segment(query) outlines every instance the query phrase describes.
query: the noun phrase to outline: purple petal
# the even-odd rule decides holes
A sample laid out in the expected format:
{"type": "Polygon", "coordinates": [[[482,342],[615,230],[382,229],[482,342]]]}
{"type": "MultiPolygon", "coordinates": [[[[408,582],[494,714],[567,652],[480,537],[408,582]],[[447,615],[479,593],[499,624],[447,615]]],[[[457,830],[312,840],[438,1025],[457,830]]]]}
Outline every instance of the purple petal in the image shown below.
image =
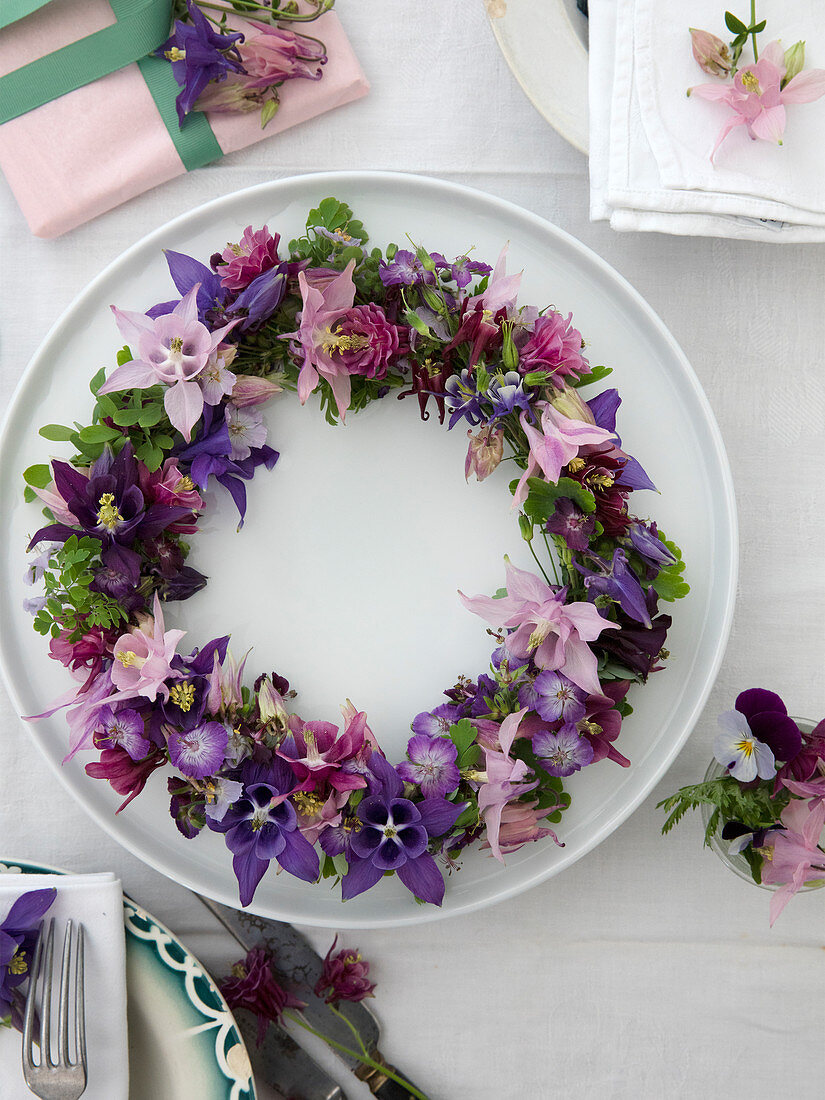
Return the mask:
{"type": "Polygon", "coordinates": [[[424,901],[441,906],[445,890],[443,877],[433,857],[425,853],[416,859],[408,860],[404,866],[399,868],[396,873],[404,885],[418,898],[424,901]]]}
{"type": "Polygon", "coordinates": [[[441,836],[451,828],[465,807],[466,803],[452,803],[443,798],[433,797],[424,800],[416,805],[421,815],[421,822],[425,827],[430,836],[441,836]]]}
{"type": "Polygon", "coordinates": [[[746,689],[739,694],[735,702],[735,709],[749,719],[754,715],[764,712],[773,712],[781,714],[787,714],[787,707],[778,695],[768,690],[760,688],[746,689]]]}
{"type": "Polygon", "coordinates": [[[347,901],[373,887],[383,876],[383,870],[375,866],[368,860],[354,860],[349,864],[349,868],[341,883],[343,900],[347,901]]]}
{"type": "Polygon", "coordinates": [[[56,888],[52,887],[27,892],[16,899],[2,924],[2,928],[6,931],[22,931],[30,929],[43,915],[54,901],[57,893],[56,888]]]}
{"type": "Polygon", "coordinates": [[[269,866],[268,861],[259,859],[251,852],[237,853],[233,856],[233,870],[239,883],[239,894],[241,905],[245,907],[251,903],[258,884],[269,866]]]}
{"type": "Polygon", "coordinates": [[[616,484],[623,488],[634,490],[650,489],[656,492],[656,487],[639,462],[631,456],[620,471],[616,480],[616,484]]]}
{"type": "Polygon", "coordinates": [[[319,855],[313,846],[299,831],[295,830],[286,834],[286,846],[278,857],[278,862],[289,874],[308,882],[314,882],[318,879],[320,871],[319,855]]]}
{"type": "Polygon", "coordinates": [[[378,752],[373,752],[368,763],[368,767],[379,780],[384,789],[383,794],[389,798],[396,798],[401,796],[403,792],[403,782],[392,765],[378,752]]]}
{"type": "Polygon", "coordinates": [[[587,403],[598,426],[610,432],[615,432],[616,424],[616,415],[622,400],[617,389],[611,388],[592,398],[587,403]]]}
{"type": "Polygon", "coordinates": [[[772,751],[776,759],[786,762],[795,759],[802,747],[802,736],[798,727],[790,716],[773,711],[768,711],[748,716],[748,723],[752,732],[757,739],[767,745],[772,751]]]}

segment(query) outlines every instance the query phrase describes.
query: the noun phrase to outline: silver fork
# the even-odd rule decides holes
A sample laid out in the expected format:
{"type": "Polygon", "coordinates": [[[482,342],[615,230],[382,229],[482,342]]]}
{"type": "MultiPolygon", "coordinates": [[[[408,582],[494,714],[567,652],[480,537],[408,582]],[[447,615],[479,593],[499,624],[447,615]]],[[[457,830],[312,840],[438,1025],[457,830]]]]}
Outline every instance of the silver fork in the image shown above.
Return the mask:
{"type": "Polygon", "coordinates": [[[65,932],[59,990],[57,1061],[52,1061],[51,1024],[51,1001],[54,982],[53,957],[55,921],[51,918],[46,933],[41,925],[30,975],[23,1030],[23,1070],[26,1083],[33,1093],[44,1100],[78,1100],[86,1089],[87,1079],[84,992],[84,930],[82,924],[77,927],[76,948],[73,949],[73,922],[68,920],[65,932]],[[70,1001],[74,1002],[74,1060],[71,1060],[69,1035],[70,1001]],[[39,1017],[39,1064],[33,1061],[35,1021],[36,1013],[39,1017]],[[42,989],[38,998],[38,985],[42,989]],[[72,967],[73,953],[76,961],[72,967]]]}

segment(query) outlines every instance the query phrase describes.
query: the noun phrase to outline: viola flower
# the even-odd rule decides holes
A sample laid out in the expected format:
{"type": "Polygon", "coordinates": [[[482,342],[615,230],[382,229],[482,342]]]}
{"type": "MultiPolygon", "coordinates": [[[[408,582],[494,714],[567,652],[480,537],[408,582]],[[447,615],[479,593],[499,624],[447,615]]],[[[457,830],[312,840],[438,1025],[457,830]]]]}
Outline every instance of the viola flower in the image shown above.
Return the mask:
{"type": "Polygon", "coordinates": [[[780,886],[771,899],[770,910],[770,922],[772,926],[790,899],[807,881],[825,878],[825,853],[820,846],[825,818],[825,800],[817,799],[809,806],[803,800],[791,800],[779,816],[784,829],[771,830],[766,837],[761,850],[765,856],[760,876],[763,883],[780,886]]]}
{"type": "Polygon", "coordinates": [[[469,479],[470,474],[474,472],[478,482],[482,481],[492,474],[499,465],[503,456],[504,433],[502,429],[496,429],[490,424],[486,424],[474,435],[469,429],[467,434],[470,441],[465,462],[465,481],[469,479]]]}
{"type": "Polygon", "coordinates": [[[145,628],[135,627],[116,641],[113,651],[112,680],[121,698],[141,695],[153,702],[159,693],[163,699],[168,698],[169,690],[164,681],[176,675],[171,664],[177,645],[186,632],[178,629],[166,631],[159,598],[155,593],[154,604],[154,619],[150,618],[145,628]]]}
{"type": "Polygon", "coordinates": [[[585,693],[566,677],[554,671],[542,671],[536,678],[533,685],[535,703],[532,708],[547,722],[562,721],[564,725],[574,725],[586,716],[584,703],[585,693]]]}
{"type": "Polygon", "coordinates": [[[507,596],[501,599],[478,596],[469,598],[458,592],[466,608],[495,626],[510,628],[512,632],[506,636],[504,644],[509,654],[519,661],[531,657],[538,668],[561,672],[579,688],[598,694],[597,658],[587,643],[596,640],[603,630],[617,629],[617,625],[602,617],[593,605],[581,602],[564,603],[564,590],[556,592],[535,575],[516,567],[506,558],[507,580],[507,596]]]}
{"type": "Polygon", "coordinates": [[[196,379],[226,335],[238,322],[234,320],[212,332],[198,320],[196,298],[198,287],[196,283],[170,313],[153,318],[145,314],[123,311],[112,305],[119,329],[130,345],[136,345],[139,357],[117,367],[100,389],[101,394],[134,388],[143,389],[160,383],[165,385],[164,407],[171,422],[189,442],[192,428],[202,414],[204,403],[203,393],[196,379]]]}
{"type": "Polygon", "coordinates": [[[785,705],[779,696],[767,690],[756,688],[741,692],[735,702],[735,710],[745,716],[749,727],[754,736],[769,747],[776,759],[786,762],[793,761],[802,750],[802,734],[797,725],[787,713],[785,705]]]}
{"type": "Polygon", "coordinates": [[[218,405],[224,397],[231,394],[237,380],[236,376],[228,369],[235,357],[237,350],[235,346],[221,344],[210,355],[205,366],[199,375],[197,380],[203,394],[204,402],[210,405],[218,405]]]}
{"type": "Polygon", "coordinates": [[[245,229],[239,243],[228,244],[218,258],[219,262],[216,266],[222,285],[232,291],[240,291],[246,288],[254,279],[280,262],[278,253],[280,238],[278,233],[272,235],[266,226],[254,231],[251,225],[245,229]]]}
{"type": "Polygon", "coordinates": [[[455,705],[446,703],[440,705],[429,712],[421,712],[412,720],[411,727],[415,734],[435,737],[448,735],[451,726],[460,719],[459,708],[455,705]]]}
{"type": "Polygon", "coordinates": [[[342,897],[349,900],[375,885],[387,871],[394,871],[405,886],[420,900],[440,905],[444,894],[444,880],[433,857],[428,851],[430,838],[440,836],[449,831],[464,808],[438,797],[430,797],[416,804],[403,797],[403,783],[396,770],[379,753],[374,752],[370,759],[370,793],[359,804],[355,813],[362,827],[351,834],[349,868],[342,880],[342,897]]]}
{"type": "Polygon", "coordinates": [[[363,959],[358,949],[343,949],[333,955],[338,939],[337,934],[323,961],[322,972],[314,988],[315,995],[320,998],[324,998],[326,1004],[337,1004],[341,1002],[356,1003],[373,996],[374,984],[369,981],[370,964],[363,959]]]}
{"type": "Polygon", "coordinates": [[[159,47],[154,51],[155,55],[171,62],[173,75],[181,90],[176,99],[176,106],[179,122],[183,126],[187,115],[193,108],[198,97],[210,82],[224,80],[229,71],[242,72],[236,44],[245,38],[241,33],[221,34],[214,30],[211,24],[192,0],[187,0],[187,7],[191,24],[176,20],[173,34],[159,47]]]}
{"type": "MultiPolygon", "coordinates": [[[[519,481],[514,498],[514,507],[520,506],[526,497],[528,491],[527,480],[541,471],[549,482],[556,484],[564,467],[577,457],[582,446],[589,444],[602,444],[612,439],[612,433],[593,424],[568,418],[561,413],[550,403],[544,403],[541,412],[540,432],[530,422],[526,412],[522,412],[520,419],[529,446],[527,466],[519,481]]],[[[537,402],[535,408],[542,404],[537,402]]]]}
{"type": "Polygon", "coordinates": [[[228,402],[225,407],[225,418],[228,430],[231,448],[230,457],[233,461],[249,458],[253,449],[262,448],[266,441],[267,430],[260,413],[253,409],[240,409],[228,402]]]}
{"type": "Polygon", "coordinates": [[[556,733],[546,730],[536,733],[532,739],[533,750],[538,758],[541,767],[552,776],[565,777],[570,775],[591,763],[594,757],[594,749],[589,740],[579,734],[575,727],[565,726],[556,733]]]}
{"type": "Polygon", "coordinates": [[[500,831],[503,812],[506,806],[537,786],[538,780],[522,782],[531,772],[527,765],[521,760],[513,760],[509,755],[512,744],[527,708],[523,708],[517,712],[507,715],[500,725],[498,736],[498,748],[483,746],[485,757],[485,770],[484,779],[478,791],[478,807],[486,827],[486,840],[494,857],[503,863],[503,856],[500,843],[500,831]]]}
{"type": "Polygon", "coordinates": [[[216,773],[224,763],[228,742],[228,731],[223,724],[213,721],[207,721],[191,729],[177,730],[170,730],[168,736],[168,748],[171,763],[185,776],[196,779],[203,779],[216,773]]]}
{"type": "Polygon", "coordinates": [[[605,560],[589,551],[587,557],[598,567],[595,571],[574,561],[574,566],[583,577],[589,600],[593,601],[601,596],[605,596],[617,603],[629,617],[649,628],[651,624],[650,615],[647,608],[644,591],[636,575],[628,564],[626,553],[619,547],[614,549],[612,562],[608,564],[605,560]]]}
{"type": "Polygon", "coordinates": [[[245,1009],[257,1017],[257,1045],[261,1046],[270,1023],[281,1025],[284,1011],[288,1008],[302,1009],[307,1005],[282,987],[275,977],[271,966],[272,957],[263,947],[255,947],[249,951],[245,959],[239,961],[231,969],[231,976],[218,985],[230,1010],[245,1009]]]}
{"type": "Polygon", "coordinates": [[[146,757],[153,747],[151,742],[144,735],[144,720],[138,711],[130,708],[116,711],[110,706],[103,706],[98,713],[99,728],[95,732],[95,741],[101,745],[106,744],[123,748],[133,760],[138,761],[146,757]]]}
{"type": "Polygon", "coordinates": [[[589,362],[582,353],[584,342],[580,333],[572,324],[572,312],[566,319],[559,312],[551,311],[538,317],[531,334],[519,351],[518,369],[521,374],[541,370],[552,372],[555,381],[568,376],[575,378],[591,373],[589,362]]]}
{"type": "Polygon", "coordinates": [[[719,731],[714,742],[714,755],[718,762],[724,766],[734,778],[743,783],[748,783],[757,778],[770,779],[776,774],[776,768],[774,754],[768,746],[757,739],[752,732],[746,717],[737,710],[722,713],[718,718],[719,731]]]}
{"type": "Polygon", "coordinates": [[[38,938],[40,921],[55,900],[57,893],[56,887],[25,891],[14,901],[7,915],[0,924],[0,1027],[7,1020],[14,1024],[19,1023],[21,1004],[15,990],[29,978],[30,965],[38,938]]]}
{"type": "Polygon", "coordinates": [[[322,73],[320,66],[326,63],[327,57],[320,42],[287,29],[250,20],[250,24],[261,32],[245,40],[238,48],[246,76],[242,78],[248,88],[265,89],[293,78],[321,79],[322,73]]]}
{"type": "Polygon", "coordinates": [[[781,144],[786,122],[785,106],[789,104],[813,102],[825,94],[825,70],[815,69],[800,72],[782,86],[786,71],[784,50],[776,40],[765,47],[757,63],[743,66],[737,71],[732,84],[703,84],[689,89],[688,94],[709,100],[723,103],[733,111],[733,115],[723,125],[710,156],[712,162],[723,140],[736,126],[745,125],[751,139],[760,139],[781,144]]]}
{"type": "Polygon", "coordinates": [[[595,519],[593,515],[587,515],[568,498],[560,498],[556,500],[554,513],[546,523],[545,528],[548,533],[560,535],[569,549],[581,553],[588,550],[591,538],[595,531],[595,519]]]}
{"type": "Polygon", "coordinates": [[[407,782],[418,785],[425,797],[444,796],[457,789],[460,779],[459,769],[456,765],[457,753],[456,745],[450,740],[443,737],[434,737],[422,734],[417,734],[409,740],[407,749],[408,761],[404,761],[397,766],[397,773],[407,782]]]}
{"type": "Polygon", "coordinates": [[[319,874],[319,860],[316,851],[300,832],[295,811],[288,799],[296,784],[288,765],[274,756],[264,765],[249,760],[242,764],[237,778],[243,783],[243,796],[229,807],[219,822],[211,819],[207,822],[210,829],[224,833],[227,846],[233,854],[233,869],[238,880],[241,905],[246,906],[252,901],[257,886],[273,858],[290,874],[309,882],[315,881],[319,874]]]}

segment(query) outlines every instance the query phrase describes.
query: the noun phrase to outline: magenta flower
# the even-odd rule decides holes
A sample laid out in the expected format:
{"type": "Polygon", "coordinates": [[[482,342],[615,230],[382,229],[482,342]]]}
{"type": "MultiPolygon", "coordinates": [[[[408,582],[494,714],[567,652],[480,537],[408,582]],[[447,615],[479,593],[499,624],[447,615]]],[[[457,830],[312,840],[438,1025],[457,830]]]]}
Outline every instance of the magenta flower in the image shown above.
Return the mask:
{"type": "Polygon", "coordinates": [[[370,964],[363,958],[357,949],[343,949],[333,956],[337,941],[337,934],[323,961],[323,969],[314,989],[315,996],[324,998],[327,1004],[336,1004],[342,1001],[354,1003],[373,996],[374,984],[369,981],[370,964]]]}
{"type": "Polygon", "coordinates": [[[594,606],[584,602],[564,603],[564,590],[558,593],[533,574],[519,569],[506,558],[507,580],[507,596],[501,599],[479,596],[469,598],[458,592],[464,605],[494,626],[510,628],[512,632],[505,637],[504,646],[510,655],[522,661],[531,657],[538,668],[563,672],[567,679],[592,694],[600,694],[596,657],[587,643],[596,640],[604,629],[617,629],[617,624],[603,618],[594,606]]]}
{"type": "Polygon", "coordinates": [[[156,592],[154,599],[154,620],[150,616],[144,628],[136,627],[119,638],[114,647],[111,677],[120,697],[132,698],[139,695],[154,701],[159,693],[163,699],[168,698],[169,692],[164,680],[178,675],[172,668],[171,664],[177,645],[186,632],[178,629],[166,631],[160,601],[156,592]]]}
{"type": "Polygon", "coordinates": [[[807,881],[825,878],[825,853],[819,846],[825,821],[825,799],[817,798],[809,806],[799,799],[792,800],[782,812],[780,819],[785,828],[770,831],[766,836],[763,850],[765,855],[761,873],[762,883],[781,885],[772,898],[770,906],[770,922],[772,926],[790,899],[807,881]]]}
{"type": "MultiPolygon", "coordinates": [[[[528,491],[527,480],[541,471],[549,482],[557,483],[564,467],[578,455],[580,449],[585,445],[606,443],[615,438],[613,433],[593,423],[568,418],[549,403],[544,403],[541,414],[541,433],[530,423],[526,412],[522,412],[520,419],[529,444],[528,464],[519,481],[514,498],[513,507],[521,506],[528,491]]],[[[537,401],[535,408],[542,404],[537,401]]]]}
{"type": "Polygon", "coordinates": [[[407,751],[409,761],[404,761],[397,766],[397,772],[405,781],[418,785],[425,797],[444,796],[455,790],[458,786],[460,778],[459,770],[456,765],[457,753],[456,745],[447,738],[422,734],[417,734],[409,740],[407,751]]]}
{"type": "Polygon", "coordinates": [[[764,50],[759,60],[738,70],[732,84],[703,84],[691,88],[687,94],[726,104],[734,113],[724,124],[720,131],[710,157],[712,162],[723,140],[736,126],[745,125],[751,138],[781,143],[786,123],[786,104],[813,102],[825,93],[825,70],[815,69],[800,72],[782,86],[786,70],[783,50],[779,42],[772,42],[764,50]]]}
{"type": "Polygon", "coordinates": [[[280,234],[271,235],[267,226],[255,231],[248,225],[238,243],[228,245],[221,255],[224,264],[219,269],[222,286],[234,291],[243,290],[258,276],[279,263],[278,249],[280,240],[280,234]]]}
{"type": "Polygon", "coordinates": [[[511,802],[537,786],[538,780],[522,782],[531,771],[522,760],[513,760],[508,754],[522,719],[527,711],[526,707],[510,715],[503,720],[499,729],[498,750],[483,746],[486,760],[486,780],[480,787],[478,794],[478,806],[486,827],[486,839],[494,858],[504,862],[500,842],[500,832],[504,808],[511,802]]]}
{"type": "Polygon", "coordinates": [[[119,746],[102,749],[99,761],[87,764],[84,769],[89,776],[107,780],[116,793],[127,796],[115,813],[120,813],[144,788],[152,772],[166,764],[166,757],[154,746],[149,754],[140,761],[133,760],[126,750],[119,746]]]}
{"type": "Polygon", "coordinates": [[[242,62],[247,74],[243,81],[249,89],[265,89],[293,78],[320,79],[323,74],[318,66],[328,60],[320,44],[316,41],[287,29],[253,21],[250,24],[262,32],[246,40],[239,47],[242,62]]]}
{"type": "Polygon", "coordinates": [[[345,791],[359,789],[366,786],[366,779],[355,772],[342,770],[342,765],[360,752],[364,742],[364,712],[359,712],[346,726],[342,734],[338,736],[338,727],[331,723],[320,721],[304,722],[295,714],[290,721],[291,732],[276,751],[276,755],[287,761],[296,777],[300,790],[311,791],[324,781],[336,790],[345,791]]]}
{"type": "Polygon", "coordinates": [[[134,388],[145,388],[161,383],[168,387],[164,395],[164,406],[171,422],[189,442],[192,428],[202,413],[204,402],[203,392],[196,379],[223,338],[239,321],[233,321],[212,333],[198,319],[196,297],[200,284],[194,285],[170,313],[154,318],[139,313],[122,311],[115,306],[111,307],[122,335],[137,348],[139,357],[118,367],[99,390],[101,394],[134,388]]]}
{"type": "Polygon", "coordinates": [[[388,364],[400,351],[399,329],[388,320],[382,308],[373,302],[351,307],[336,325],[329,344],[331,354],[338,357],[350,375],[359,375],[369,378],[382,378],[386,375],[388,364]]]}
{"type": "Polygon", "coordinates": [[[537,318],[532,332],[520,350],[518,368],[521,374],[537,370],[546,370],[559,377],[570,376],[578,377],[591,371],[588,361],[582,354],[583,340],[580,332],[572,326],[572,313],[566,318],[558,312],[551,311],[537,318]]]}
{"type": "Polygon", "coordinates": [[[261,1045],[270,1023],[280,1024],[285,1010],[289,1007],[301,1009],[306,1005],[284,989],[275,978],[271,965],[272,957],[264,948],[257,947],[250,950],[245,959],[241,960],[232,967],[231,976],[218,986],[232,1011],[242,1007],[253,1013],[257,1019],[257,1045],[261,1045]]]}

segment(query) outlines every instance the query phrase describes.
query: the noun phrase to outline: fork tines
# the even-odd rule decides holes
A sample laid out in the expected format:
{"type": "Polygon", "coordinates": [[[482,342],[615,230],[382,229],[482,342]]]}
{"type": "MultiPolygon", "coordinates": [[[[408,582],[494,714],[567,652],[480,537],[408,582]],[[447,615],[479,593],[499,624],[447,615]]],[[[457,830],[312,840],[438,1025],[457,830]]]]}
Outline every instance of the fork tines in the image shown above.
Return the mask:
{"type": "Polygon", "coordinates": [[[55,922],[52,917],[45,932],[41,925],[29,978],[23,1033],[23,1070],[26,1083],[33,1092],[44,1100],[77,1100],[85,1090],[87,1081],[84,995],[84,928],[78,924],[75,937],[73,921],[67,922],[64,940],[58,997],[57,1042],[57,1058],[53,1059],[52,1022],[52,993],[55,980],[53,969],[55,922]],[[34,1062],[34,1046],[39,1046],[39,1062],[34,1062]],[[70,1030],[73,1040],[70,1044],[70,1030]]]}

